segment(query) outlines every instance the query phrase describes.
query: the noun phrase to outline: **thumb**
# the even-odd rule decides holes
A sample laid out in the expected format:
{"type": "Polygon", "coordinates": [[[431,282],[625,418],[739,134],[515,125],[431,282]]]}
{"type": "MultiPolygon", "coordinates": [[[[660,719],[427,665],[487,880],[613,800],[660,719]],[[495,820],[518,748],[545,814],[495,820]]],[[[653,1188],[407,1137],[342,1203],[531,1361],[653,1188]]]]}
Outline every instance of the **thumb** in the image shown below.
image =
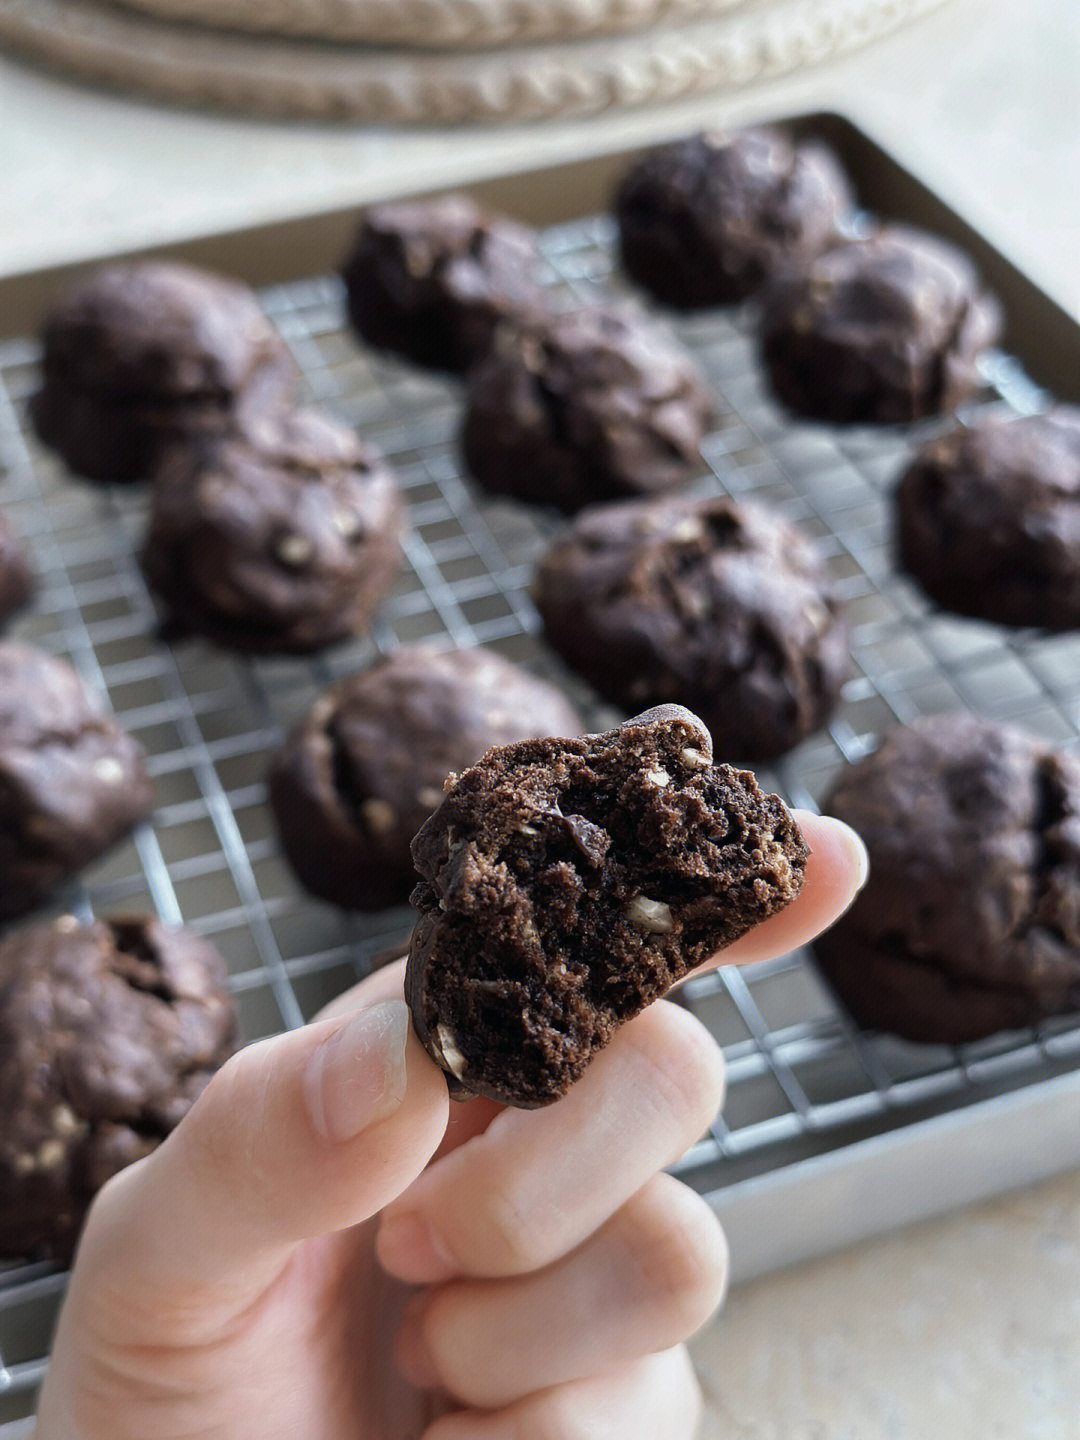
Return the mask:
{"type": "Polygon", "coordinates": [[[77,1270],[113,1273],[126,1293],[166,1288],[254,1291],[274,1275],[297,1242],[351,1227],[376,1213],[417,1177],[439,1144],[449,1118],[446,1081],[413,1035],[405,1002],[395,998],[250,1045],[227,1061],[173,1135],[145,1160],[118,1175],[99,1195],[85,1229],[77,1270]]]}

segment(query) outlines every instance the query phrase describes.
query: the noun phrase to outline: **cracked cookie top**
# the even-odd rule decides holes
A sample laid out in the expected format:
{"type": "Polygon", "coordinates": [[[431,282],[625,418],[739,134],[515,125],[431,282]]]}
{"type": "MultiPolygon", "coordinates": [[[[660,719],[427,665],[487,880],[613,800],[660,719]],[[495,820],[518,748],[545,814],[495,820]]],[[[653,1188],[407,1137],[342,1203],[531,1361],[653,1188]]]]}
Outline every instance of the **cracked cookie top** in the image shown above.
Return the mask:
{"type": "Polygon", "coordinates": [[[1043,414],[994,418],[938,436],[922,448],[900,480],[895,493],[896,536],[900,562],[932,599],[951,611],[1008,624],[1066,630],[1080,627],[1080,408],[1059,406],[1043,414]]]}
{"type": "Polygon", "coordinates": [[[151,812],[153,794],[141,747],[119,727],[69,663],[26,644],[0,641],[0,919],[31,910],[58,883],[103,852],[151,812]]]}
{"type": "Polygon", "coordinates": [[[852,203],[850,187],[837,159],[828,148],[818,142],[796,142],[776,129],[705,131],[653,148],[639,160],[621,183],[615,201],[622,265],[630,276],[659,299],[682,309],[734,303],[750,295],[785,262],[813,255],[835,243],[852,203]]]}
{"type": "Polygon", "coordinates": [[[414,835],[442,800],[446,775],[478,760],[489,748],[529,736],[580,731],[581,717],[557,688],[487,649],[400,647],[368,669],[343,680],[323,694],[276,755],[270,771],[269,792],[283,848],[303,884],[315,894],[347,909],[373,909],[406,901],[416,878],[409,846],[414,835]]]}
{"type": "Polygon", "coordinates": [[[470,471],[485,489],[572,512],[591,502],[663,492],[684,484],[701,464],[700,446],[713,414],[712,401],[692,361],[651,327],[600,305],[547,317],[501,331],[491,353],[470,375],[462,443],[470,471]]]}
{"type": "Polygon", "coordinates": [[[822,724],[834,707],[849,666],[847,613],[813,544],[797,527],[761,507],[720,497],[703,500],[673,497],[595,507],[578,516],[568,534],[553,545],[538,566],[533,591],[549,643],[606,696],[627,707],[672,701],[691,705],[710,728],[717,752],[735,760],[758,760],[785,751],[822,724]]]}
{"type": "Polygon", "coordinates": [[[451,194],[429,199],[397,201],[369,208],[342,271],[349,318],[357,331],[369,344],[404,354],[418,364],[441,370],[464,371],[488,351],[498,323],[542,307],[544,295],[537,278],[539,262],[534,231],[507,218],[488,211],[464,194],[451,194]]]}
{"type": "Polygon", "coordinates": [[[1024,731],[964,714],[926,717],[889,733],[874,754],[844,771],[823,807],[858,830],[869,849],[870,879],[847,913],[814,944],[819,965],[857,1020],[919,1041],[959,1041],[1025,1025],[1080,1004],[1080,768],[1071,757],[1024,731]]]}
{"type": "Polygon", "coordinates": [[[794,412],[832,422],[901,423],[949,410],[979,386],[978,361],[1000,333],[1001,314],[996,300],[985,289],[971,260],[961,251],[934,236],[904,227],[884,227],[865,238],[841,244],[779,278],[766,293],[762,325],[762,352],[775,394],[794,412]]]}
{"type": "Polygon", "coordinates": [[[237,1027],[221,958],[207,940],[142,914],[83,923],[66,914],[51,924],[24,930],[0,944],[0,1205],[0,1256],[17,1257],[41,1252],[63,1261],[69,1256],[91,1198],[113,1173],[151,1151],[181,1119],[234,1046],[237,1027]]]}
{"type": "Polygon", "coordinates": [[[361,441],[349,427],[318,410],[309,408],[251,420],[231,434],[170,447],[158,471],[151,491],[149,527],[141,558],[149,582],[177,626],[206,635],[232,649],[256,652],[302,652],[317,649],[364,630],[399,571],[406,512],[392,469],[377,450],[361,441]]]}

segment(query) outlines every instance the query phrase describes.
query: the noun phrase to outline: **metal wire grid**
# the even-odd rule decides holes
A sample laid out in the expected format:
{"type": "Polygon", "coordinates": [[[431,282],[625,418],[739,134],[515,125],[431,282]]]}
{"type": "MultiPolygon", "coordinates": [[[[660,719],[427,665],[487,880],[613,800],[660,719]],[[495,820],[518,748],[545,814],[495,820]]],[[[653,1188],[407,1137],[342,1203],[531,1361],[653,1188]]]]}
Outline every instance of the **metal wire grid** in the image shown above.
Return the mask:
{"type": "MultiPolygon", "coordinates": [[[[268,755],[326,685],[400,643],[486,644],[563,684],[598,728],[617,718],[542,646],[527,589],[535,560],[559,525],[557,518],[475,494],[462,476],[456,443],[461,387],[363,352],[345,331],[338,281],[319,279],[267,291],[263,303],[295,350],[313,399],[341,413],[390,455],[412,508],[407,570],[367,638],[314,658],[237,658],[200,640],[163,644],[137,562],[146,498],[136,490],[104,491],[77,483],[27,436],[24,404],[36,385],[36,344],[20,341],[0,347],[0,505],[27,538],[43,581],[33,607],[13,633],[70,659],[147,749],[159,799],[153,821],[88,870],[43,913],[91,915],[143,907],[210,937],[225,956],[245,1035],[250,1039],[302,1023],[366,971],[373,956],[407,932],[408,912],[352,919],[302,893],[277,850],[262,788],[268,755]]],[[[1080,639],[1039,637],[935,614],[890,562],[888,494],[904,458],[932,426],[901,431],[836,430],[790,422],[770,401],[755,362],[752,310],[667,322],[702,363],[722,414],[705,447],[709,472],[697,489],[762,500],[817,535],[852,609],[854,670],[833,723],[760,777],[795,804],[812,807],[839,768],[862,755],[880,732],[923,713],[960,708],[1023,723],[1054,740],[1075,746],[1080,734],[1080,639]]],[[[682,997],[724,1044],[730,1077],[725,1112],[675,1168],[703,1192],[1054,1075],[1078,1062],[1080,1028],[1066,1021],[957,1050],[862,1036],[838,1011],[801,951],[746,972],[728,969],[688,983],[682,997]]],[[[41,1265],[0,1268],[0,1422],[27,1413],[39,1380],[63,1277],[41,1265]]],[[[605,291],[640,307],[613,271],[610,222],[597,218],[550,230],[542,237],[551,286],[565,299],[588,300],[605,291]]],[[[1016,364],[1000,357],[988,368],[988,395],[962,419],[993,406],[1036,409],[1041,401],[1016,364]]]]}

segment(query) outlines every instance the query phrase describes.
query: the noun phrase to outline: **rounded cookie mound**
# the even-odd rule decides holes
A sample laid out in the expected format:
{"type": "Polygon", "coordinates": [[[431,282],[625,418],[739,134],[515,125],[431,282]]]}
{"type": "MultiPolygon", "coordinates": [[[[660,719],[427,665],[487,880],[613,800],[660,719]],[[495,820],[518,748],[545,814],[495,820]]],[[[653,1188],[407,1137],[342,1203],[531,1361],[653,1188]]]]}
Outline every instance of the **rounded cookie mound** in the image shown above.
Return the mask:
{"type": "Polygon", "coordinates": [[[22,542],[5,516],[0,513],[0,624],[4,623],[27,602],[35,588],[35,574],[22,542]]]}
{"type": "Polygon", "coordinates": [[[852,202],[848,182],[832,151],[816,142],[794,142],[780,131],[759,129],[733,132],[705,131],[649,150],[621,183],[615,200],[622,268],[660,301],[685,309],[735,303],[751,294],[785,262],[815,255],[835,242],[852,202]]]}
{"type": "Polygon", "coordinates": [[[407,647],[331,688],[293,731],[274,760],[269,776],[269,793],[283,849],[303,884],[313,893],[346,909],[374,909],[406,901],[416,878],[409,847],[412,837],[441,801],[447,775],[477,761],[490,747],[533,736],[578,732],[584,722],[560,691],[490,651],[407,647]]]}
{"type": "Polygon", "coordinates": [[[428,368],[463,372],[489,349],[496,326],[504,319],[529,312],[542,304],[535,233],[510,219],[488,212],[465,195],[455,194],[430,199],[387,203],[368,209],[342,272],[349,318],[360,336],[376,347],[397,352],[428,368]]]}
{"type": "Polygon", "coordinates": [[[849,665],[847,616],[810,541],[796,527],[760,508],[726,499],[668,499],[597,507],[578,516],[568,535],[553,545],[539,565],[533,591],[548,642],[605,696],[630,710],[643,703],[674,701],[691,705],[709,727],[718,753],[756,761],[784,752],[821,726],[835,706],[849,665]]]}
{"type": "Polygon", "coordinates": [[[712,401],[692,361],[650,328],[602,306],[559,314],[502,332],[491,354],[470,374],[462,445],[469,470],[485,489],[572,512],[591,502],[666,491],[684,484],[701,465],[700,445],[712,417],[712,401]]]}
{"type": "Polygon", "coordinates": [[[1018,730],[959,714],[925,718],[888,734],[875,754],[846,770],[822,807],[859,831],[870,854],[869,880],[845,915],[815,942],[817,964],[856,1021],[918,1042],[967,1042],[999,1031],[1025,1026],[1080,1005],[1080,769],[1070,757],[1018,730]]]}
{"type": "Polygon", "coordinates": [[[286,345],[245,284],[173,261],[133,261],[96,268],[67,288],[47,317],[43,337],[43,384],[30,406],[39,437],[60,453],[71,469],[90,480],[128,482],[148,479],[166,447],[175,441],[230,430],[239,413],[272,411],[291,401],[299,375],[286,345]]]}
{"type": "Polygon", "coordinates": [[[167,928],[154,917],[133,915],[81,924],[71,915],[21,932],[0,943],[0,1112],[5,1116],[0,1135],[0,1257],[45,1255],[63,1262],[69,1258],[93,1196],[114,1173],[150,1152],[180,1122],[215,1070],[235,1047],[236,1025],[221,958],[209,943],[188,930],[167,928]]]}
{"type": "Polygon", "coordinates": [[[923,448],[898,485],[895,505],[899,561],[931,598],[950,611],[1012,625],[1027,625],[1062,630],[1080,627],[1080,411],[1063,407],[1042,415],[997,419],[935,439],[923,448]]]}
{"type": "Polygon", "coordinates": [[[777,281],[766,295],[762,329],[762,352],[775,395],[797,414],[835,423],[861,422],[900,423],[949,410],[979,387],[978,360],[995,340],[1001,323],[998,304],[983,288],[975,268],[963,253],[931,235],[895,226],[832,249],[777,281]]]}
{"type": "Polygon", "coordinates": [[[524,1109],[545,1105],[563,1094],[619,1027],[728,943],[793,899],[801,887],[807,852],[795,822],[777,797],[762,794],[751,774],[712,764],[710,736],[700,720],[680,706],[665,706],[645,713],[611,731],[569,739],[531,740],[492,751],[460,776],[412,843],[420,880],[411,899],[420,912],[406,967],[406,994],[418,1036],[449,1077],[453,1094],[482,1094],[524,1109]]]}
{"type": "Polygon", "coordinates": [[[9,640],[0,642],[0,920],[34,909],[53,887],[100,855],[150,813],[154,796],[141,747],[115,723],[70,664],[35,648],[9,640]]]}
{"type": "Polygon", "coordinates": [[[312,409],[289,412],[200,444],[175,447],[162,463],[152,489],[150,523],[141,559],[147,578],[172,620],[229,648],[255,652],[302,652],[318,649],[364,630],[400,568],[405,511],[393,474],[377,450],[362,443],[349,428],[312,409]]]}

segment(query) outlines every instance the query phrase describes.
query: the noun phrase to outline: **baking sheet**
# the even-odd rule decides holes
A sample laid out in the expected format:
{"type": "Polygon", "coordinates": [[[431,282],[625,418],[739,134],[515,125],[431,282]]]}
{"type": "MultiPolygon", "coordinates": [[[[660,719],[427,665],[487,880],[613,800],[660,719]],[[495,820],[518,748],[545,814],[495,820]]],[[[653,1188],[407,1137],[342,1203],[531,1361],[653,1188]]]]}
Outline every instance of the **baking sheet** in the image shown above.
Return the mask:
{"type": "MultiPolygon", "coordinates": [[[[27,434],[25,405],[37,382],[37,343],[19,338],[0,343],[0,503],[29,542],[43,580],[37,599],[11,632],[69,658],[147,748],[159,798],[154,820],[87,871],[35,920],[69,909],[82,916],[145,907],[207,935],[224,953],[247,1039],[301,1024],[366,970],[371,958],[408,929],[408,911],[349,918],[303,894],[278,851],[263,788],[268,756],[325,685],[402,643],[486,644],[564,685],[598,729],[619,718],[545,650],[527,591],[535,559],[563,523],[558,517],[479,494],[462,473],[457,444],[461,384],[364,351],[344,328],[340,282],[326,274],[264,288],[262,300],[296,353],[312,400],[330,407],[389,453],[412,509],[407,569],[367,637],[314,658],[237,658],[199,639],[163,644],[136,559],[146,504],[139,490],[100,490],[75,480],[27,434]]],[[[802,952],[744,972],[728,969],[688,983],[682,997],[724,1044],[730,1073],[726,1110],[675,1170],[713,1202],[728,1226],[740,1278],[1079,1162],[1080,1025],[1068,1021],[966,1047],[917,1047],[860,1034],[836,1008],[802,952]]],[[[698,357],[718,401],[719,421],[704,445],[708,469],[693,489],[755,499],[776,507],[817,537],[852,611],[854,668],[833,723],[758,777],[794,804],[813,807],[841,766],[863,754],[883,730],[926,713],[961,708],[1019,723],[1074,749],[1080,739],[1080,638],[1017,632],[937,614],[891,565],[889,493],[907,456],[940,422],[882,431],[795,424],[771,401],[756,362],[753,306],[658,319],[698,357]]],[[[28,1413],[64,1278],[40,1265],[0,1268],[0,1423],[28,1413]]],[[[967,422],[990,409],[1037,410],[1046,396],[1027,376],[1070,358],[1068,325],[1017,273],[1008,270],[1009,342],[1024,341],[1033,316],[1050,315],[1046,348],[989,358],[985,393],[960,413],[967,422]]],[[[581,208],[582,217],[544,229],[547,281],[564,303],[610,295],[649,311],[614,270],[611,221],[581,208]]],[[[868,204],[886,211],[907,194],[886,156],[829,120],[868,204]]],[[[1073,326],[1071,360],[1079,374],[1080,338],[1073,326]]]]}

